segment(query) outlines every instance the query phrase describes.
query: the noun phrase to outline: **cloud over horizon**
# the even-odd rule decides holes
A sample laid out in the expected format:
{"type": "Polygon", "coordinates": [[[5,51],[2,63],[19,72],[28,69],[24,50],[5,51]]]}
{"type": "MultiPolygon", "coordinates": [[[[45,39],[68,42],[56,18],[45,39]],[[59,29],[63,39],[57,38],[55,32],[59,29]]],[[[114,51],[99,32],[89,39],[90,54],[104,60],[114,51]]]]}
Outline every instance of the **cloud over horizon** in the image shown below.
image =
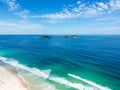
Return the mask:
{"type": "Polygon", "coordinates": [[[62,11],[54,13],[39,15],[30,16],[33,18],[44,18],[52,20],[63,19],[79,18],[82,17],[90,17],[104,14],[109,13],[111,13],[116,10],[120,10],[120,0],[109,0],[109,2],[96,2],[92,4],[88,5],[87,4],[80,1],[77,1],[75,5],[73,7],[69,7],[70,5],[67,7],[62,9],[62,11]]]}
{"type": "Polygon", "coordinates": [[[40,24],[32,23],[25,21],[16,21],[18,22],[14,21],[15,22],[8,21],[4,21],[0,20],[0,34],[36,34],[40,32],[41,32],[41,31],[44,27],[44,26],[40,24]]]}
{"type": "Polygon", "coordinates": [[[7,31],[14,33],[14,32],[19,33],[27,33],[27,31],[31,33],[35,32],[36,33],[52,33],[56,34],[68,33],[78,33],[85,34],[83,33],[89,34],[93,33],[96,34],[100,33],[102,34],[106,33],[110,34],[114,33],[115,34],[120,34],[119,30],[120,30],[120,5],[120,0],[95,0],[93,3],[93,0],[80,0],[76,1],[72,0],[61,1],[59,0],[51,1],[48,0],[47,2],[43,0],[39,0],[33,1],[35,0],[30,0],[29,2],[25,0],[0,0],[0,7],[1,12],[0,17],[0,29],[1,29],[0,33],[5,32],[3,33],[7,33],[7,31]],[[60,1],[59,4],[58,1],[60,1]],[[45,31],[40,31],[43,30],[45,31]]]}

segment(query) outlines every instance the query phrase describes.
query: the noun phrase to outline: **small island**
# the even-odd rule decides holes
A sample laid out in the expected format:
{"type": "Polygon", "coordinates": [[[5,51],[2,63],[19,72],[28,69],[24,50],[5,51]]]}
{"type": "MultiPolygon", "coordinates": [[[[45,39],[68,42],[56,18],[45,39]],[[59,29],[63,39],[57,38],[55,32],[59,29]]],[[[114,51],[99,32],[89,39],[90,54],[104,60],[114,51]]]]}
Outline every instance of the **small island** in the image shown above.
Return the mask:
{"type": "Polygon", "coordinates": [[[65,38],[74,38],[75,39],[80,37],[76,35],[75,35],[66,35],[65,38]]]}
{"type": "Polygon", "coordinates": [[[42,35],[37,38],[41,39],[45,39],[50,38],[52,37],[46,35],[42,35]]]}

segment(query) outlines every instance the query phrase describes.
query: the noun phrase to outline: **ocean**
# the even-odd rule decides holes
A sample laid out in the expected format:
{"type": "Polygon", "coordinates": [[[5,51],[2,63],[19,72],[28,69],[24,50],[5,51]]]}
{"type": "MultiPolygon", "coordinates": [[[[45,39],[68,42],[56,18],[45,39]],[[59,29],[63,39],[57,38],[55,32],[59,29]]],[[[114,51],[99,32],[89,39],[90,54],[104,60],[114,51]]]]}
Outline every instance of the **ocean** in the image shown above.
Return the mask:
{"type": "Polygon", "coordinates": [[[39,39],[38,36],[40,35],[0,35],[0,65],[3,64],[7,64],[11,65],[16,68],[17,71],[19,76],[22,77],[29,86],[30,90],[84,90],[120,90],[120,36],[118,35],[80,35],[80,38],[74,39],[67,39],[63,37],[65,36],[59,35],[52,35],[51,38],[47,39],[39,39]]]}

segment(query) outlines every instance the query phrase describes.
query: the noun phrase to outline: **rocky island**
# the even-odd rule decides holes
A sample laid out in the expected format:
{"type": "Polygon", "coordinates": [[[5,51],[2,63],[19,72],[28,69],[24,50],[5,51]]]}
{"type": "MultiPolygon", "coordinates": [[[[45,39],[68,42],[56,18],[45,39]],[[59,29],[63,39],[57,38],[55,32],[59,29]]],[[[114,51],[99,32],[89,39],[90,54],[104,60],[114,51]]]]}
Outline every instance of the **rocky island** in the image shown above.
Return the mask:
{"type": "Polygon", "coordinates": [[[46,35],[42,35],[37,38],[42,39],[51,38],[51,37],[46,35]]]}
{"type": "Polygon", "coordinates": [[[65,38],[74,38],[75,39],[80,37],[76,35],[75,35],[66,35],[65,38]]]}

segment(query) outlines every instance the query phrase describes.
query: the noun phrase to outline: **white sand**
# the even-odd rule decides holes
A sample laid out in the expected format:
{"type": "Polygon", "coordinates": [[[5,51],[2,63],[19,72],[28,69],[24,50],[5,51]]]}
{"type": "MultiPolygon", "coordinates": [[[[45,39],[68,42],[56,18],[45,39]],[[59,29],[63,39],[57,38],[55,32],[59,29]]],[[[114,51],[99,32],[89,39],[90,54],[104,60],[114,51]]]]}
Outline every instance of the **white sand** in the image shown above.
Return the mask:
{"type": "Polygon", "coordinates": [[[28,85],[24,85],[26,84],[21,80],[23,79],[20,79],[14,71],[15,70],[11,71],[1,66],[0,67],[0,90],[28,90],[26,86],[28,85]]]}

